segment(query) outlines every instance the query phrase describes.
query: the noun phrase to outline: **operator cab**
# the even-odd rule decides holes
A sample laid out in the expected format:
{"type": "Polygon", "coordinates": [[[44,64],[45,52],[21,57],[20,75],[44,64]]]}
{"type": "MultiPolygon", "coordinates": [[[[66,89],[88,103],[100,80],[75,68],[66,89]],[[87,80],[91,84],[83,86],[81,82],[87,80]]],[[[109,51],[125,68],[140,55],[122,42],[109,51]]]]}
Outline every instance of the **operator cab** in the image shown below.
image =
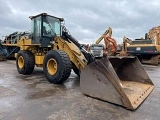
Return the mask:
{"type": "Polygon", "coordinates": [[[32,36],[32,44],[41,44],[41,47],[51,47],[52,43],[53,44],[55,34],[57,36],[61,36],[62,32],[61,34],[61,22],[65,21],[64,20],[63,18],[59,18],[54,16],[49,15],[46,13],[42,13],[40,14],[35,16],[31,16],[28,18],[30,18],[32,22],[31,26],[32,36]]]}

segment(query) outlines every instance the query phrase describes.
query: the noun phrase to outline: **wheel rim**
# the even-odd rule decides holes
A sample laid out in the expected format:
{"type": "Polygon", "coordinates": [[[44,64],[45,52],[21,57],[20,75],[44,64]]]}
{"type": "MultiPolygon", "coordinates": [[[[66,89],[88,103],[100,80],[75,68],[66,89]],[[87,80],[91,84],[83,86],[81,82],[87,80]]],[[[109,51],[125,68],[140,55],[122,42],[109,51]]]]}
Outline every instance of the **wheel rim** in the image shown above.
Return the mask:
{"type": "Polygon", "coordinates": [[[18,64],[19,68],[23,68],[24,64],[24,60],[22,56],[21,55],[18,59],[18,64]]]}
{"type": "Polygon", "coordinates": [[[57,71],[57,63],[55,59],[52,58],[48,60],[47,64],[48,72],[50,75],[54,75],[57,71]]]}

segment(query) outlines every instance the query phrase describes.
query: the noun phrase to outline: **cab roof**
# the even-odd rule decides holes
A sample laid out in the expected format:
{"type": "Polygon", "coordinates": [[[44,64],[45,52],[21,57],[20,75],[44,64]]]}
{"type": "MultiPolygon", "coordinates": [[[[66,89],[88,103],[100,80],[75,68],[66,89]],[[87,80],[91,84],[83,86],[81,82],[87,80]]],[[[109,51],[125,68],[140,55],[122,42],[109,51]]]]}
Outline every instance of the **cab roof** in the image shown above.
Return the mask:
{"type": "Polygon", "coordinates": [[[61,22],[64,21],[64,18],[54,17],[56,16],[49,15],[46,13],[40,13],[40,14],[33,16],[28,17],[31,19],[41,16],[48,16],[56,18],[60,20],[61,22]]]}

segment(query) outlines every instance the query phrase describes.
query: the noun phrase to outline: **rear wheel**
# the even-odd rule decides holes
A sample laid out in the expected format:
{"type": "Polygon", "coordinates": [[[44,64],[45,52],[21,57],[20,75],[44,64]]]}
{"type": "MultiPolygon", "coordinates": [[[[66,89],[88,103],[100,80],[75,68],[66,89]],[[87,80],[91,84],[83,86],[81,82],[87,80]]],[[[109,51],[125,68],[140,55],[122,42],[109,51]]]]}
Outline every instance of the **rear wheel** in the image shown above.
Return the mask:
{"type": "Polygon", "coordinates": [[[69,75],[70,77],[71,69],[71,62],[68,55],[63,51],[61,50],[50,50],[46,55],[44,59],[43,70],[46,77],[48,81],[52,83],[57,84],[61,83],[68,79],[69,75]]]}
{"type": "Polygon", "coordinates": [[[17,69],[20,74],[28,75],[32,73],[34,69],[35,64],[35,60],[34,56],[32,52],[27,50],[20,50],[17,55],[16,62],[17,69]]]}

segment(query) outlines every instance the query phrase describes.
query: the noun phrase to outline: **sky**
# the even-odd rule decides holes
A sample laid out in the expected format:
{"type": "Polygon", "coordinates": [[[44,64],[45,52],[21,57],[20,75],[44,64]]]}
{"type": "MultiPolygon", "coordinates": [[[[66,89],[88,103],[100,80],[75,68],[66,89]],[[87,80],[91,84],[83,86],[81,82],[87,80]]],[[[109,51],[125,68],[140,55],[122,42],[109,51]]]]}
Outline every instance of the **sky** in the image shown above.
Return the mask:
{"type": "Polygon", "coordinates": [[[0,0],[0,40],[4,36],[12,33],[16,31],[27,31],[31,30],[31,22],[28,16],[33,16],[44,12],[54,16],[60,17],[65,19],[65,25],[70,32],[72,36],[77,39],[81,43],[94,43],[105,31],[108,27],[112,27],[112,36],[118,43],[122,43],[123,39],[123,36],[133,39],[144,37],[145,33],[149,32],[152,27],[160,26],[160,10],[159,12],[160,4],[160,0],[0,0]]]}

